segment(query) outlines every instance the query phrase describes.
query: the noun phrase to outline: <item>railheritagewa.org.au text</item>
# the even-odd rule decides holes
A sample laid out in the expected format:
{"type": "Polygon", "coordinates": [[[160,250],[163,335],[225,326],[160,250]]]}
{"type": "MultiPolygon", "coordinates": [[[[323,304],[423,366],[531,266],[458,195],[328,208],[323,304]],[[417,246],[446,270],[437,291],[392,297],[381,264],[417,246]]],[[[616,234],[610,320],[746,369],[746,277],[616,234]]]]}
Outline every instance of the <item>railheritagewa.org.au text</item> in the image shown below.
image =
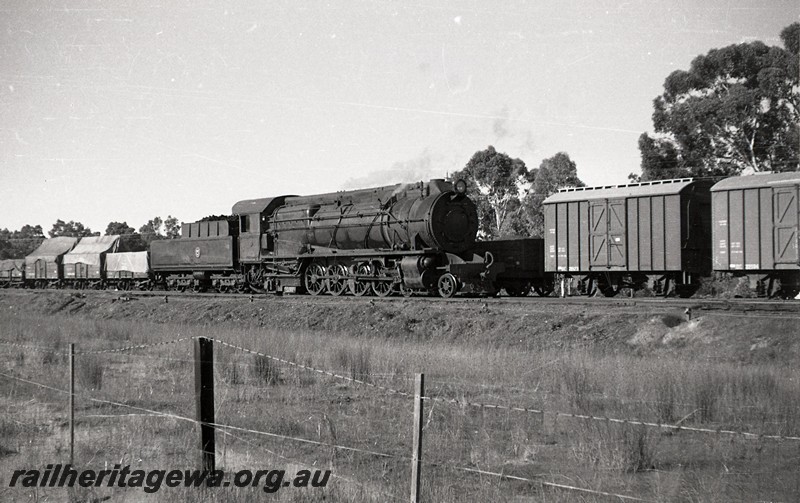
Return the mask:
{"type": "Polygon", "coordinates": [[[31,488],[36,487],[128,487],[141,488],[147,493],[156,493],[164,487],[172,488],[179,487],[260,487],[265,493],[273,493],[283,488],[326,487],[331,474],[331,470],[300,470],[292,475],[287,475],[286,470],[241,470],[230,472],[223,470],[131,470],[130,466],[117,464],[110,470],[75,469],[71,464],[48,464],[44,470],[30,469],[14,470],[9,483],[9,487],[31,488]]]}

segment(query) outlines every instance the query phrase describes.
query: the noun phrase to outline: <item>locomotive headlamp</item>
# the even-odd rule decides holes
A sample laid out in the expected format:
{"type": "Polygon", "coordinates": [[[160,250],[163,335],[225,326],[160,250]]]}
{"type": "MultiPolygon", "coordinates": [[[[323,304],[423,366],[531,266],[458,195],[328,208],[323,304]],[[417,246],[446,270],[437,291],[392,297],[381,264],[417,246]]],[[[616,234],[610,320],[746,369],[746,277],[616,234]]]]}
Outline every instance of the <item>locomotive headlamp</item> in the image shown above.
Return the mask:
{"type": "Polygon", "coordinates": [[[461,179],[460,179],[455,182],[455,189],[456,193],[461,194],[465,194],[467,190],[467,185],[465,180],[461,179]]]}

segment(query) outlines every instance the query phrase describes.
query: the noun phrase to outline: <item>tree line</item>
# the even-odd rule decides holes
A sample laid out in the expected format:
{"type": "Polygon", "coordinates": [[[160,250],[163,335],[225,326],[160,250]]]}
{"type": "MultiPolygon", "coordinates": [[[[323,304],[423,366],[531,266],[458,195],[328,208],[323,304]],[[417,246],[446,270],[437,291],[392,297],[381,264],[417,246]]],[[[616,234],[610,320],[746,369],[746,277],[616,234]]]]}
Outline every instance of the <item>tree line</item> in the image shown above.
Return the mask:
{"type": "MultiPolygon", "coordinates": [[[[62,236],[75,237],[100,236],[101,232],[95,232],[80,222],[73,221],[65,222],[59,218],[48,232],[46,237],[41,225],[24,225],[21,229],[13,231],[6,229],[0,229],[0,259],[23,258],[31,253],[48,237],[57,237],[62,236]]],[[[113,221],[108,224],[105,231],[105,235],[121,235],[121,250],[126,251],[142,251],[147,249],[150,242],[154,240],[165,239],[173,239],[179,237],[181,225],[177,218],[170,215],[165,219],[156,216],[140,227],[138,231],[124,222],[113,221]]]]}

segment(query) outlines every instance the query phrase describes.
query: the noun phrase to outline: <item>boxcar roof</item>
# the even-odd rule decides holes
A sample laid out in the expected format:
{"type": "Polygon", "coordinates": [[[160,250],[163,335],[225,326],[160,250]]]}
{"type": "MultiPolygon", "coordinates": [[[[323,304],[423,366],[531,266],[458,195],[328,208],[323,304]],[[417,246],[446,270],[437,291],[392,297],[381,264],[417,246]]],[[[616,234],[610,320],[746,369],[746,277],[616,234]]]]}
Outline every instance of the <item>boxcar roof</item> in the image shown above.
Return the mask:
{"type": "Polygon", "coordinates": [[[688,177],[682,179],[660,180],[656,181],[612,186],[586,187],[563,189],[544,200],[543,204],[602,199],[616,199],[632,197],[641,197],[678,194],[698,180],[688,177]]]}
{"type": "Polygon", "coordinates": [[[760,174],[744,176],[738,176],[727,178],[714,185],[711,189],[711,192],[727,190],[734,190],[750,188],[770,187],[780,185],[789,185],[800,184],[800,172],[787,172],[781,173],[760,174]]]}
{"type": "Polygon", "coordinates": [[[62,236],[58,237],[46,239],[36,250],[26,257],[26,262],[31,261],[35,261],[41,258],[53,258],[64,254],[72,249],[78,241],[78,238],[72,237],[62,236]]]}

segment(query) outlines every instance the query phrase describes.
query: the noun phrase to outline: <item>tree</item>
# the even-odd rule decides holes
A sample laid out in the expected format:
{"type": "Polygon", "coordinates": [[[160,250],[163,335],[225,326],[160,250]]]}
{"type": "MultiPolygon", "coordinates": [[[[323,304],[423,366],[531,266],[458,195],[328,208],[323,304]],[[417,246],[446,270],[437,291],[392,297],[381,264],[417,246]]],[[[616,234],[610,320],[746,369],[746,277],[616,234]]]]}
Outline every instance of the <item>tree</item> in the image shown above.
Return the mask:
{"type": "Polygon", "coordinates": [[[11,232],[7,229],[0,230],[0,259],[24,258],[36,249],[45,238],[41,225],[32,226],[30,225],[24,225],[20,230],[11,232]]]}
{"type": "Polygon", "coordinates": [[[58,219],[53,225],[52,229],[47,233],[52,237],[66,236],[73,237],[85,237],[94,235],[90,228],[86,227],[81,222],[70,221],[65,223],[63,220],[58,219]]]}
{"type": "Polygon", "coordinates": [[[139,232],[142,236],[143,240],[148,244],[154,240],[164,239],[166,237],[161,232],[163,221],[160,217],[156,216],[144,225],[140,227],[139,232]]]}
{"type": "Polygon", "coordinates": [[[586,185],[578,177],[576,163],[564,152],[558,152],[553,156],[542,161],[538,169],[532,170],[534,179],[531,190],[522,201],[527,220],[526,226],[529,235],[542,237],[544,229],[544,218],[543,201],[548,197],[562,188],[569,187],[582,187],[586,185]]]}
{"type": "Polygon", "coordinates": [[[110,222],[106,228],[105,235],[120,235],[120,246],[119,251],[143,251],[147,249],[147,244],[139,233],[136,232],[134,228],[128,225],[127,222],[110,222]]]}
{"type": "Polygon", "coordinates": [[[628,178],[632,182],[638,182],[656,179],[665,179],[689,177],[693,175],[690,169],[682,166],[679,162],[679,154],[677,148],[669,141],[654,139],[645,133],[639,136],[639,147],[641,154],[641,162],[642,176],[631,173],[628,178]]]}
{"type": "Polygon", "coordinates": [[[512,216],[520,211],[520,199],[530,186],[529,174],[524,162],[519,159],[513,159],[506,154],[497,152],[493,146],[489,146],[484,150],[476,152],[462,170],[452,174],[453,179],[463,178],[467,183],[471,196],[478,206],[480,234],[485,237],[498,237],[515,233],[512,216]]]}
{"type": "Polygon", "coordinates": [[[734,175],[744,172],[797,170],[800,164],[800,73],[798,66],[800,39],[800,23],[794,23],[780,32],[784,47],[768,46],[759,41],[732,45],[710,51],[693,59],[689,71],[677,70],[665,78],[664,93],[654,100],[653,122],[656,136],[642,135],[638,141],[642,157],[642,180],[662,179],[678,176],[734,175]]]}
{"type": "Polygon", "coordinates": [[[235,220],[236,218],[235,216],[231,215],[216,215],[212,214],[207,216],[200,219],[199,222],[208,221],[226,220],[230,222],[231,220],[235,220]]]}
{"type": "Polygon", "coordinates": [[[41,225],[32,226],[30,225],[24,225],[19,231],[15,231],[14,234],[16,238],[25,239],[29,239],[44,240],[44,234],[41,225]]]}
{"type": "Polygon", "coordinates": [[[177,218],[170,215],[164,221],[165,232],[167,239],[174,239],[180,237],[180,232],[181,226],[177,218]]]}
{"type": "Polygon", "coordinates": [[[127,235],[135,233],[135,229],[127,224],[127,222],[110,222],[106,228],[105,235],[127,235]]]}

